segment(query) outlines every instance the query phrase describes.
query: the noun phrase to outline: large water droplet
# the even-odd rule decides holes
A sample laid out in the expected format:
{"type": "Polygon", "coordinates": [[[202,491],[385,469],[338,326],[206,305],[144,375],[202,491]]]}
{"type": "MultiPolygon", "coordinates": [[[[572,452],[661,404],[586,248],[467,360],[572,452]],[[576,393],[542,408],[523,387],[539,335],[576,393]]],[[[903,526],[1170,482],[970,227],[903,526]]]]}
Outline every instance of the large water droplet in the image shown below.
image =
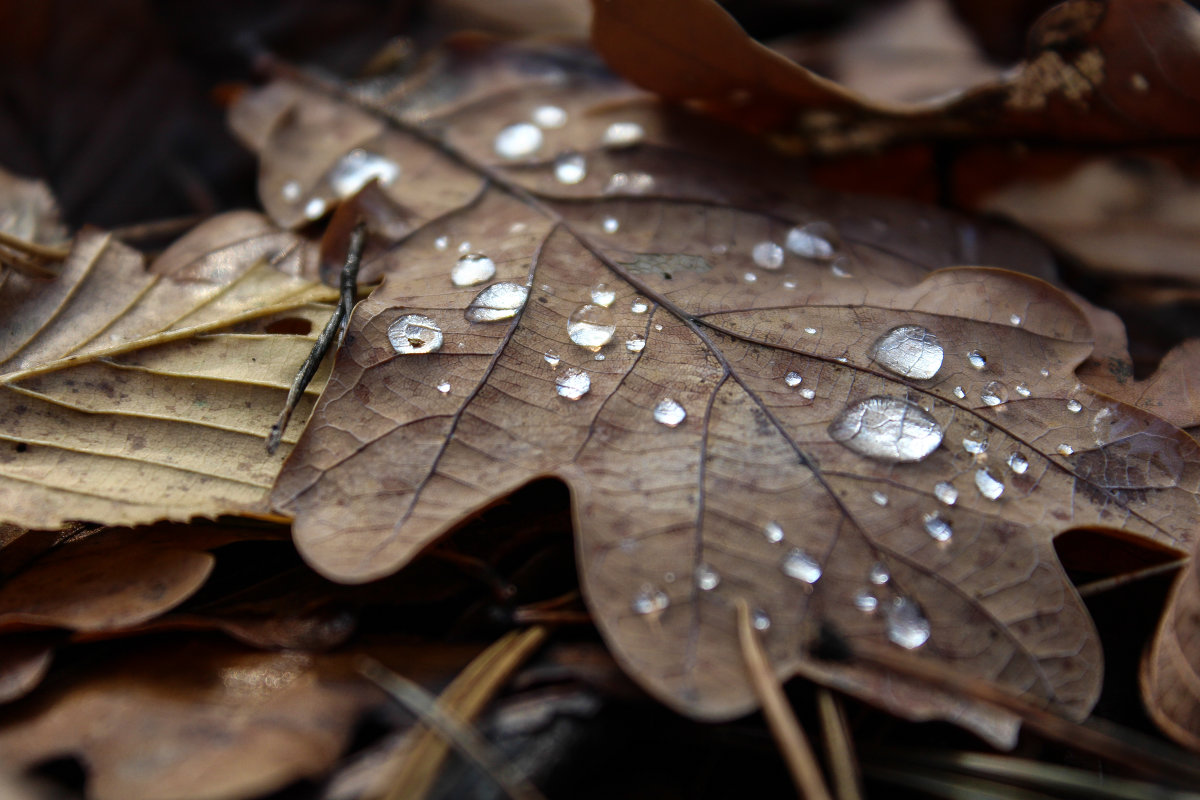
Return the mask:
{"type": "Polygon", "coordinates": [[[414,314],[408,314],[401,317],[391,324],[388,329],[388,338],[395,351],[400,354],[421,354],[437,351],[443,345],[443,333],[435,321],[425,316],[414,314]]]}
{"type": "Polygon", "coordinates": [[[558,395],[572,401],[580,399],[590,390],[591,383],[589,374],[582,370],[572,368],[564,371],[556,381],[556,390],[558,395]]]}
{"type": "Polygon", "coordinates": [[[1005,490],[1005,486],[1003,482],[997,479],[985,468],[976,469],[975,478],[975,483],[981,495],[987,499],[992,500],[998,500],[1003,494],[1005,490]]]}
{"type": "Polygon", "coordinates": [[[988,445],[987,435],[979,429],[973,429],[963,438],[962,445],[965,451],[974,455],[978,455],[986,452],[988,445]]]}
{"type": "Polygon", "coordinates": [[[985,387],[980,396],[981,401],[989,406],[997,406],[1007,402],[1008,398],[1008,390],[1005,384],[999,381],[991,381],[985,387]]]}
{"type": "Polygon", "coordinates": [[[644,585],[634,597],[631,604],[633,611],[639,614],[645,615],[663,611],[670,605],[669,597],[661,590],[649,585],[644,585]]]}
{"type": "Polygon", "coordinates": [[[635,314],[644,314],[649,308],[649,304],[647,300],[639,296],[633,299],[630,310],[635,314]]]}
{"type": "Polygon", "coordinates": [[[801,384],[804,378],[797,372],[793,371],[789,371],[784,377],[784,382],[789,387],[795,387],[801,384]]]}
{"type": "Polygon", "coordinates": [[[918,380],[928,380],[936,375],[943,363],[944,351],[935,335],[923,327],[914,325],[906,325],[893,328],[878,339],[871,348],[871,358],[893,374],[918,380]]]}
{"type": "Polygon", "coordinates": [[[657,403],[653,412],[653,416],[656,422],[671,427],[675,427],[682,423],[686,417],[686,411],[678,402],[670,398],[664,398],[657,403]]]}
{"type": "Polygon", "coordinates": [[[1067,401],[1067,410],[1072,413],[1080,413],[1083,408],[1082,404],[1076,399],[1071,399],[1067,401]]]}
{"type": "Polygon", "coordinates": [[[719,584],[721,579],[719,575],[712,567],[707,564],[700,564],[695,571],[695,579],[697,587],[703,591],[710,591],[716,588],[719,584]]]}
{"type": "Polygon", "coordinates": [[[784,531],[777,521],[769,521],[764,527],[763,532],[766,539],[772,543],[777,543],[783,540],[784,536],[784,531]]]}
{"type": "Polygon", "coordinates": [[[590,291],[590,296],[593,303],[607,308],[614,302],[616,295],[615,290],[604,283],[597,283],[590,291]]]}
{"type": "Polygon", "coordinates": [[[967,358],[969,365],[978,370],[983,370],[986,366],[986,358],[979,350],[973,350],[967,353],[967,358]]]}
{"type": "Polygon", "coordinates": [[[1029,464],[1028,460],[1019,452],[1014,451],[1007,459],[1007,464],[1012,471],[1017,474],[1023,474],[1028,470],[1029,464]]]}
{"type": "Polygon", "coordinates": [[[957,490],[953,485],[948,482],[940,482],[934,486],[934,495],[939,501],[948,506],[952,506],[956,503],[958,496],[957,490]]]}
{"type": "Polygon", "coordinates": [[[784,574],[794,579],[810,584],[817,582],[822,574],[822,569],[819,563],[804,551],[798,548],[791,548],[780,562],[780,567],[784,574]]]}
{"type": "Polygon", "coordinates": [[[611,312],[602,305],[588,304],[582,306],[570,315],[567,325],[568,336],[575,344],[589,348],[597,349],[608,343],[616,332],[611,312]]]}
{"type": "Polygon", "coordinates": [[[381,185],[389,185],[400,175],[400,167],[396,163],[378,154],[356,148],[345,155],[333,166],[328,174],[329,185],[339,197],[346,198],[356,193],[372,179],[377,179],[381,185]]]}
{"type": "Polygon", "coordinates": [[[474,253],[469,253],[460,257],[451,269],[450,277],[454,286],[459,287],[473,286],[487,281],[494,277],[496,270],[495,262],[485,255],[474,253]]]}
{"type": "Polygon", "coordinates": [[[887,607],[887,622],[886,629],[889,640],[898,645],[907,649],[916,649],[927,642],[931,634],[930,624],[915,602],[903,597],[897,597],[887,607]]]}
{"type": "Polygon", "coordinates": [[[508,126],[498,133],[493,144],[496,154],[506,159],[520,159],[530,156],[540,148],[543,142],[543,133],[538,127],[532,124],[523,122],[508,126]]]}
{"type": "Polygon", "coordinates": [[[931,512],[924,515],[923,520],[925,530],[932,538],[940,542],[947,542],[952,538],[953,532],[951,524],[937,512],[931,512]]]}
{"type": "Polygon", "coordinates": [[[755,245],[752,251],[753,261],[760,267],[773,270],[778,269],[782,266],[784,258],[784,249],[774,242],[768,241],[762,241],[755,245]]]}
{"type": "Polygon", "coordinates": [[[835,259],[840,243],[840,238],[835,228],[827,222],[814,222],[806,225],[796,227],[789,231],[786,238],[786,248],[794,254],[807,258],[824,261],[829,261],[835,259]]]}
{"type": "Polygon", "coordinates": [[[626,349],[630,352],[640,352],[645,348],[646,340],[644,336],[639,334],[634,334],[626,340],[626,349]]]}
{"type": "Polygon", "coordinates": [[[563,127],[567,123],[568,116],[565,110],[559,107],[552,105],[545,105],[535,108],[531,116],[534,123],[538,126],[545,129],[555,129],[563,127]]]}
{"type": "Polygon", "coordinates": [[[465,318],[471,322],[494,322],[512,318],[525,306],[529,295],[529,288],[518,284],[505,282],[491,285],[483,290],[474,298],[465,311],[465,318]]]}
{"type": "Polygon", "coordinates": [[[881,562],[877,562],[869,569],[868,578],[872,584],[879,585],[887,584],[890,580],[890,572],[885,564],[881,562]]]}
{"type": "Polygon", "coordinates": [[[852,404],[842,411],[828,428],[828,433],[831,438],[857,453],[884,461],[901,462],[917,462],[930,455],[941,443],[943,434],[935,419],[918,405],[905,399],[889,396],[873,396],[852,404]]]}
{"type": "Polygon", "coordinates": [[[566,185],[574,185],[580,183],[587,176],[587,165],[585,157],[578,153],[567,153],[559,156],[554,162],[554,172],[556,180],[560,183],[566,185]]]}
{"type": "Polygon", "coordinates": [[[615,148],[632,146],[641,142],[645,134],[644,128],[636,122],[616,122],[609,125],[604,132],[602,142],[605,146],[615,148]]]}
{"type": "Polygon", "coordinates": [[[617,232],[620,226],[619,221],[614,217],[609,216],[604,219],[602,223],[602,228],[605,233],[611,234],[617,232]]]}

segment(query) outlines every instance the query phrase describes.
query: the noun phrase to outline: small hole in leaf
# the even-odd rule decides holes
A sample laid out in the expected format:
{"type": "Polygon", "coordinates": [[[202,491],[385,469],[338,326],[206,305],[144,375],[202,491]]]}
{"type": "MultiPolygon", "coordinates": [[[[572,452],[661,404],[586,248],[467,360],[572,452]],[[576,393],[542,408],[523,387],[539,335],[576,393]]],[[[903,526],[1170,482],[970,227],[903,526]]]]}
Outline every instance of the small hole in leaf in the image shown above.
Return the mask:
{"type": "Polygon", "coordinates": [[[311,321],[307,319],[299,317],[288,317],[276,320],[268,324],[265,329],[267,333],[276,334],[306,335],[310,333],[313,326],[311,321]]]}
{"type": "Polygon", "coordinates": [[[16,452],[21,453],[27,452],[28,448],[28,444],[21,442],[16,444],[15,448],[16,452]]]}

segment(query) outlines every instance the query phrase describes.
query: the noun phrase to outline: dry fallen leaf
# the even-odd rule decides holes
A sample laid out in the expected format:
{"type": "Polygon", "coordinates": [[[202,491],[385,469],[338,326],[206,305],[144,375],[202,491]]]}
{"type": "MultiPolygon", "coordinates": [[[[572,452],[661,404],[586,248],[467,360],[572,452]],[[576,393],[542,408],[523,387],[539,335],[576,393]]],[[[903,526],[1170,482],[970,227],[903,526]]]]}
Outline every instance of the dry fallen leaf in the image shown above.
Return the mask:
{"type": "Polygon", "coordinates": [[[1143,658],[1140,678],[1143,698],[1147,709],[1157,725],[1179,743],[1194,750],[1200,750],[1200,621],[1200,579],[1194,555],[1178,578],[1153,642],[1143,658]]]}
{"type": "MultiPolygon", "coordinates": [[[[295,515],[295,542],[312,565],[336,581],[361,582],[392,573],[469,514],[539,476],[558,476],[572,488],[582,580],[592,614],[621,663],[656,696],[694,717],[723,720],[754,707],[735,639],[734,603],[749,602],[779,673],[817,676],[909,717],[945,716],[1004,740],[1013,730],[972,708],[878,674],[827,668],[805,655],[820,626],[830,623],[848,637],[884,640],[989,679],[1078,719],[1087,714],[1099,689],[1101,662],[1095,631],[1053,553],[1052,538],[1069,527],[1107,527],[1174,549],[1190,542],[1200,451],[1180,429],[1080,386],[1073,372],[1093,348],[1087,319],[1067,296],[1037,279],[997,269],[932,270],[956,263],[1038,264],[1028,248],[985,229],[909,205],[848,200],[799,187],[787,169],[692,117],[664,112],[597,73],[568,68],[562,54],[474,49],[416,86],[392,90],[400,126],[370,133],[396,162],[388,191],[400,206],[421,203],[425,173],[458,176],[442,197],[476,198],[427,222],[377,261],[385,283],[357,309],[327,390],[272,495],[277,509],[295,515]]],[[[361,141],[320,127],[357,113],[314,92],[275,87],[245,101],[273,104],[275,125],[265,142],[263,191],[280,195],[301,152],[322,165],[378,163],[361,141]],[[302,114],[280,110],[279,97],[303,95],[302,114]]],[[[303,182],[323,199],[330,168],[303,182]]]]}

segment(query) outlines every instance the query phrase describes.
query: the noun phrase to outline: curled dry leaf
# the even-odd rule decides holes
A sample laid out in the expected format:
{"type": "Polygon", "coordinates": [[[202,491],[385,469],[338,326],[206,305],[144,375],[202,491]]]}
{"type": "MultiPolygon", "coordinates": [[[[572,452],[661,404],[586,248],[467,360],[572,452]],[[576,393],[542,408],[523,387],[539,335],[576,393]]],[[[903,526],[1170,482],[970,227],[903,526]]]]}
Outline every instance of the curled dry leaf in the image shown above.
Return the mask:
{"type": "Polygon", "coordinates": [[[1200,575],[1194,554],[1177,581],[1154,639],[1143,658],[1140,677],[1144,702],[1151,716],[1161,729],[1182,745],[1200,752],[1200,639],[1197,622],[1200,617],[1200,575]]]}
{"type": "Polygon", "coordinates": [[[296,369],[328,315],[328,307],[313,304],[333,299],[335,293],[300,274],[316,272],[315,252],[293,234],[280,232],[259,215],[243,212],[213,219],[170,247],[147,272],[141,255],[98,231],[81,232],[54,280],[11,274],[0,289],[0,411],[7,423],[0,444],[0,491],[6,520],[31,528],[52,528],[74,518],[122,525],[259,509],[286,452],[268,458],[260,439],[280,407],[296,369]],[[272,325],[286,319],[303,320],[299,333],[272,334],[272,325]]]}
{"type": "MultiPolygon", "coordinates": [[[[947,269],[969,240],[974,262],[1019,265],[1027,250],[991,246],[991,233],[912,206],[853,201],[798,188],[786,168],[697,122],[635,101],[607,78],[532,55],[495,50],[401,95],[393,153],[402,177],[415,165],[464,164],[489,185],[478,199],[425,225],[389,252],[384,284],[357,308],[330,383],[273,492],[275,508],[294,515],[296,544],[317,570],[339,581],[362,582],[392,573],[460,520],[535,478],[556,475],[571,486],[582,582],[593,616],[623,667],[663,701],[700,719],[730,718],[754,707],[736,642],[734,604],[746,600],[781,675],[801,673],[833,683],[910,717],[944,716],[1003,739],[1013,731],[955,700],[877,674],[822,666],[805,653],[821,625],[831,624],[849,638],[883,640],[988,679],[1079,719],[1091,708],[1100,684],[1100,647],[1086,612],[1056,560],[1050,540],[1066,527],[1108,527],[1176,549],[1192,537],[1200,450],[1182,430],[1079,386],[1073,371],[1091,352],[1091,332],[1082,313],[1066,296],[1040,280],[998,269],[947,269]]],[[[399,179],[391,187],[402,203],[425,187],[399,179]]],[[[286,138],[309,151],[322,132],[286,138]]],[[[267,148],[267,165],[290,161],[267,148]]]]}

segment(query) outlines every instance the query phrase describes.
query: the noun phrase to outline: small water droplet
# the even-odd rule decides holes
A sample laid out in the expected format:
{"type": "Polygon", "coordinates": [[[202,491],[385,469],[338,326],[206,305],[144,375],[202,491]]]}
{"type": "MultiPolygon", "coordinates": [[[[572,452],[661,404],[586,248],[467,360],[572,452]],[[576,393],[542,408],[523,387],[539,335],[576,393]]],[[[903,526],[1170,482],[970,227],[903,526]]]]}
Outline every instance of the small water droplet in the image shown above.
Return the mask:
{"type": "Polygon", "coordinates": [[[1016,326],[1022,325],[1023,321],[1022,317],[1015,313],[1010,316],[1009,320],[1011,325],[1016,326]]]}
{"type": "Polygon", "coordinates": [[[1048,368],[1044,367],[1040,369],[1039,374],[1043,377],[1050,377],[1050,372],[1048,368]]]}
{"type": "Polygon", "coordinates": [[[555,129],[563,127],[566,123],[568,118],[567,112],[562,108],[552,105],[545,105],[535,108],[532,113],[531,118],[536,125],[544,129],[555,129]]]}
{"type": "Polygon", "coordinates": [[[503,158],[512,160],[524,158],[530,156],[540,148],[544,138],[541,129],[530,123],[523,122],[505,127],[496,136],[493,145],[495,153],[503,158]]]}
{"type": "Polygon", "coordinates": [[[686,416],[686,411],[678,402],[670,398],[664,398],[657,403],[653,411],[654,420],[659,423],[672,428],[677,426],[685,420],[686,416]]]}
{"type": "Polygon", "coordinates": [[[554,351],[547,351],[544,355],[545,361],[552,367],[557,367],[560,362],[560,357],[554,351]]]}
{"type": "Polygon", "coordinates": [[[852,404],[842,411],[828,428],[828,436],[858,454],[885,461],[900,462],[917,462],[931,454],[941,443],[943,434],[935,419],[917,404],[902,398],[890,396],[873,396],[852,404]]]}
{"type": "Polygon", "coordinates": [[[593,303],[607,308],[614,302],[616,295],[616,291],[604,283],[599,283],[590,290],[590,296],[593,303]]]}
{"type": "Polygon", "coordinates": [[[445,394],[449,392],[451,388],[451,384],[447,381],[442,381],[436,387],[439,392],[445,394]]]}
{"type": "Polygon", "coordinates": [[[986,434],[979,429],[972,429],[964,438],[962,442],[963,449],[967,452],[974,455],[978,455],[987,451],[988,447],[988,440],[986,434]]]}
{"type": "Polygon", "coordinates": [[[589,392],[591,384],[590,377],[585,371],[573,368],[566,370],[556,381],[556,391],[559,396],[574,401],[579,399],[589,392]]]}
{"type": "Polygon", "coordinates": [[[606,358],[605,354],[601,353],[597,353],[594,357],[595,362],[596,361],[602,361],[606,360],[606,358]]]}
{"type": "Polygon", "coordinates": [[[594,304],[585,304],[570,315],[567,325],[568,336],[575,344],[588,348],[597,349],[608,343],[616,332],[611,312],[603,306],[594,304]]]}
{"type": "Polygon", "coordinates": [[[640,352],[645,348],[646,342],[645,337],[639,334],[634,334],[626,340],[626,349],[630,352],[640,352]]]}
{"type": "Polygon", "coordinates": [[[853,275],[848,271],[849,259],[843,256],[838,256],[832,263],[830,267],[831,273],[838,278],[849,278],[853,275]]]}
{"type": "Polygon", "coordinates": [[[1007,459],[1007,464],[1012,471],[1017,474],[1023,474],[1028,470],[1029,464],[1028,460],[1019,452],[1014,451],[1007,459]]]}
{"type": "Polygon", "coordinates": [[[1072,398],[1073,399],[1068,400],[1066,406],[1068,411],[1072,413],[1080,413],[1083,408],[1082,404],[1077,400],[1072,398]]]}
{"type": "Polygon", "coordinates": [[[602,144],[607,147],[616,148],[633,146],[641,142],[645,135],[644,127],[635,122],[614,122],[607,127],[603,135],[602,144]]]}
{"type": "Polygon", "coordinates": [[[574,185],[579,183],[587,177],[587,165],[585,157],[578,153],[567,153],[559,156],[554,163],[554,172],[556,180],[560,183],[566,185],[574,185]]]}
{"type": "Polygon", "coordinates": [[[835,258],[840,245],[840,238],[835,228],[828,222],[814,222],[801,226],[795,227],[788,232],[785,243],[788,250],[801,257],[829,262],[835,258]]]}
{"type": "Polygon", "coordinates": [[[864,590],[856,594],[853,602],[857,609],[866,613],[870,613],[875,611],[879,602],[876,597],[868,591],[864,590]]]}
{"type": "Polygon", "coordinates": [[[633,299],[630,309],[633,314],[644,314],[649,308],[649,302],[644,298],[638,296],[633,299]]]}
{"type": "Polygon", "coordinates": [[[962,386],[956,386],[953,391],[953,394],[959,399],[965,399],[966,393],[962,386]]]}
{"type": "Polygon", "coordinates": [[[819,330],[812,326],[803,328],[805,334],[810,335],[816,335],[819,330]]]}
{"type": "Polygon", "coordinates": [[[934,539],[940,542],[948,542],[952,538],[953,532],[952,527],[948,521],[941,516],[939,512],[931,512],[924,515],[923,520],[924,527],[927,533],[934,539]]]}
{"type": "Polygon", "coordinates": [[[785,384],[789,387],[795,387],[801,384],[803,380],[802,376],[798,373],[794,371],[790,371],[785,375],[784,380],[785,384]]]}
{"type": "Polygon", "coordinates": [[[763,533],[767,540],[772,543],[778,543],[782,541],[784,537],[784,531],[777,521],[770,521],[764,526],[763,533]]]}
{"type": "Polygon", "coordinates": [[[978,370],[983,370],[986,366],[986,358],[979,350],[973,350],[967,353],[967,358],[969,365],[978,370]]]}
{"type": "Polygon", "coordinates": [[[459,244],[457,249],[460,254],[467,254],[471,252],[471,245],[469,241],[464,241],[459,244]]]}
{"type": "Polygon", "coordinates": [[[434,242],[435,249],[442,251],[446,250],[448,246],[449,242],[448,237],[443,235],[436,238],[434,242]]]}
{"type": "Polygon", "coordinates": [[[801,389],[800,394],[802,398],[810,400],[814,399],[815,395],[815,390],[809,388],[801,389]]]}
{"type": "Polygon", "coordinates": [[[1003,482],[997,479],[988,469],[982,467],[976,470],[975,477],[975,483],[981,495],[987,499],[992,500],[998,500],[1003,494],[1005,490],[1005,486],[1003,482]]]}
{"type": "Polygon", "coordinates": [[[822,569],[819,563],[804,551],[798,548],[791,548],[780,562],[780,567],[784,574],[794,579],[810,584],[816,583],[822,575],[822,569]]]}
{"type": "Polygon", "coordinates": [[[773,270],[778,269],[782,266],[784,259],[784,249],[773,241],[763,241],[753,246],[752,257],[755,264],[763,268],[773,270]]]}
{"type": "Polygon", "coordinates": [[[869,581],[873,584],[878,585],[883,585],[888,583],[891,577],[890,572],[885,564],[881,562],[876,562],[870,569],[868,576],[869,581]]]}
{"type": "Polygon", "coordinates": [[[903,597],[897,597],[887,607],[887,635],[890,641],[906,649],[912,650],[918,648],[927,642],[931,635],[931,625],[915,602],[903,597]]]}
{"type": "Polygon", "coordinates": [[[302,192],[299,182],[293,180],[289,180],[281,187],[281,194],[285,201],[290,203],[294,203],[300,199],[302,192]]]}
{"type": "Polygon", "coordinates": [[[310,220],[315,220],[321,217],[325,212],[327,207],[326,202],[323,198],[318,197],[314,197],[307,202],[304,208],[304,214],[310,220]]]}
{"type": "Polygon", "coordinates": [[[471,322],[494,322],[512,318],[522,309],[528,300],[529,288],[515,283],[502,282],[489,286],[480,292],[471,302],[464,313],[466,319],[471,322]]]}
{"type": "Polygon", "coordinates": [[[467,287],[483,283],[494,277],[496,271],[495,262],[485,255],[474,253],[469,253],[460,257],[451,269],[450,278],[455,287],[467,287]]]}
{"type": "Polygon", "coordinates": [[[790,280],[785,280],[782,285],[786,289],[795,289],[797,286],[797,282],[790,280]]]}
{"type": "Polygon", "coordinates": [[[423,354],[437,351],[443,345],[443,333],[435,321],[425,316],[414,314],[406,314],[391,324],[388,329],[388,338],[395,351],[400,354],[423,354]]]}
{"type": "Polygon", "coordinates": [[[958,497],[958,491],[953,485],[947,482],[940,482],[934,486],[934,492],[935,496],[939,501],[948,506],[954,506],[958,497]]]}
{"type": "Polygon", "coordinates": [[[340,159],[330,170],[327,177],[331,188],[341,198],[349,197],[357,192],[371,180],[376,179],[382,185],[388,185],[394,182],[401,172],[400,165],[378,154],[369,152],[360,148],[355,148],[340,159]]]}
{"type": "Polygon", "coordinates": [[[719,584],[721,579],[718,573],[710,566],[706,564],[700,564],[695,571],[695,579],[697,587],[703,591],[713,591],[719,584]]]}
{"type": "Polygon", "coordinates": [[[887,495],[879,491],[874,491],[872,494],[872,501],[881,506],[888,506],[888,499],[887,495]]]}
{"type": "Polygon", "coordinates": [[[656,331],[660,331],[664,330],[662,324],[658,323],[654,324],[654,330],[656,331]]]}
{"type": "Polygon", "coordinates": [[[936,336],[924,327],[913,325],[894,327],[875,341],[870,350],[870,357],[890,372],[900,376],[920,380],[932,379],[940,369],[944,356],[944,351],[936,336]]]}
{"type": "Polygon", "coordinates": [[[764,631],[769,629],[771,625],[771,621],[766,612],[760,609],[755,609],[752,613],[752,623],[755,629],[759,631],[764,631]]]}
{"type": "Polygon", "coordinates": [[[1031,394],[1031,390],[1023,383],[1021,383],[1014,387],[1015,392],[1020,396],[1024,398],[1028,398],[1031,394]]]}
{"type": "Polygon", "coordinates": [[[1131,74],[1129,80],[1131,88],[1135,91],[1140,93],[1144,93],[1149,90],[1150,86],[1148,81],[1143,74],[1135,72],[1131,74]]]}
{"type": "Polygon", "coordinates": [[[997,381],[991,381],[985,387],[979,398],[988,406],[998,406],[1008,401],[1008,390],[1004,383],[997,381]]]}
{"type": "Polygon", "coordinates": [[[724,255],[728,250],[728,245],[722,243],[714,245],[710,246],[710,251],[715,255],[724,255]]]}
{"type": "Polygon", "coordinates": [[[669,597],[661,590],[649,585],[644,585],[632,600],[632,608],[635,613],[645,615],[663,611],[670,605],[669,597]]]}
{"type": "Polygon", "coordinates": [[[1071,456],[1074,452],[1074,448],[1070,445],[1066,443],[1062,443],[1057,446],[1056,451],[1061,455],[1066,456],[1071,456]]]}
{"type": "Polygon", "coordinates": [[[743,277],[746,282],[756,282],[758,276],[753,272],[746,272],[743,277]]]}
{"type": "Polygon", "coordinates": [[[637,195],[645,194],[654,188],[655,182],[653,176],[642,172],[635,172],[629,173],[619,172],[612,175],[606,185],[604,191],[606,195],[618,194],[637,195]]]}
{"type": "Polygon", "coordinates": [[[614,217],[609,216],[604,219],[602,223],[602,229],[607,233],[611,234],[618,231],[620,226],[619,221],[614,217]]]}

